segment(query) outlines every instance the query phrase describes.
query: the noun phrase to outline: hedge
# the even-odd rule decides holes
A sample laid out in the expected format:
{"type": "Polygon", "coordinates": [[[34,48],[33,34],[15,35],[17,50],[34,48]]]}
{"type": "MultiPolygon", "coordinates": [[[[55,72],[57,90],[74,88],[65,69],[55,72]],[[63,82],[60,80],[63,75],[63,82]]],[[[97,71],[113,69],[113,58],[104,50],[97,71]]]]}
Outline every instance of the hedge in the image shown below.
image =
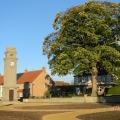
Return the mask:
{"type": "Polygon", "coordinates": [[[117,86],[110,88],[107,93],[108,94],[120,94],[120,86],[117,86]]]}

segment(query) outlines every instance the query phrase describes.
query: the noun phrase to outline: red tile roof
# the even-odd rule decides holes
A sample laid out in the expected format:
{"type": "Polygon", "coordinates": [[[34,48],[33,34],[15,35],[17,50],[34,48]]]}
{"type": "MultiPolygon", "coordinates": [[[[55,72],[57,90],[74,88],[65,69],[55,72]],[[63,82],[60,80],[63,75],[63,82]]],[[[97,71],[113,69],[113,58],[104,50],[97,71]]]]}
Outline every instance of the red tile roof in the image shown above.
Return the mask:
{"type": "Polygon", "coordinates": [[[29,71],[25,73],[17,80],[17,84],[22,84],[26,82],[32,82],[41,74],[42,70],[37,70],[39,71],[29,71]]]}
{"type": "Polygon", "coordinates": [[[62,81],[55,81],[55,86],[60,86],[65,85],[69,85],[69,83],[62,81]]]}
{"type": "Polygon", "coordinates": [[[0,85],[2,85],[3,84],[4,76],[1,76],[0,74],[0,85]]]}

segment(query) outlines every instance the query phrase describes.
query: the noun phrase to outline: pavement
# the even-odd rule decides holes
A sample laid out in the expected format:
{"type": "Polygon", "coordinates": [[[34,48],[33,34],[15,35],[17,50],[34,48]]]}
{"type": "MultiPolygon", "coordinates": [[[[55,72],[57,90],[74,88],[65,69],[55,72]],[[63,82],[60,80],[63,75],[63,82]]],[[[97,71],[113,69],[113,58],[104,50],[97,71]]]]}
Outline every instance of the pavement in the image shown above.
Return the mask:
{"type": "Polygon", "coordinates": [[[93,113],[102,112],[106,112],[106,110],[100,109],[86,109],[88,110],[84,109],[86,110],[82,109],[84,110],[79,110],[75,111],[62,113],[49,115],[43,116],[43,120],[78,120],[78,118],[76,118],[76,116],[86,114],[93,113]]]}
{"type": "MultiPolygon", "coordinates": [[[[63,110],[58,110],[60,109],[56,110],[34,110],[22,109],[22,106],[30,106],[45,105],[51,105],[51,103],[31,103],[33,104],[29,103],[3,103],[1,104],[0,102],[0,110],[13,111],[67,111],[63,113],[52,114],[44,116],[43,115],[43,120],[78,120],[76,117],[76,116],[86,114],[101,112],[104,112],[114,110],[114,108],[112,108],[108,110],[106,110],[106,108],[89,109],[80,109],[82,110],[78,109],[80,110],[76,109],[78,110],[73,109],[70,111],[69,109],[63,110]],[[16,107],[21,107],[21,109],[17,109],[16,107]],[[66,112],[69,111],[71,112],[66,112]]],[[[118,109],[119,111],[120,109],[120,108],[118,109]]]]}

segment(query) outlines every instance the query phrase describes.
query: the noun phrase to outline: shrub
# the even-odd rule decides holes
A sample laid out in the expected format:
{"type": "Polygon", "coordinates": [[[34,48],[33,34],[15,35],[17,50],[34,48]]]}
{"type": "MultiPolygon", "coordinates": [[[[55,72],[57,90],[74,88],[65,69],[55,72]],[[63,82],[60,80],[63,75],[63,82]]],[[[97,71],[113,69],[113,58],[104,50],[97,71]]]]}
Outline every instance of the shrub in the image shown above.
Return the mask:
{"type": "Polygon", "coordinates": [[[34,99],[36,97],[34,96],[29,97],[34,99]]]}
{"type": "Polygon", "coordinates": [[[74,93],[64,92],[63,91],[61,96],[64,97],[72,97],[76,96],[74,93]]]}
{"type": "Polygon", "coordinates": [[[48,89],[45,94],[47,96],[45,97],[50,97],[52,93],[53,92],[49,89],[48,89]]]}
{"type": "Polygon", "coordinates": [[[75,97],[77,95],[73,94],[68,94],[68,97],[75,97]]]}
{"type": "Polygon", "coordinates": [[[120,94],[120,86],[117,86],[110,88],[107,93],[108,94],[120,94]]]}

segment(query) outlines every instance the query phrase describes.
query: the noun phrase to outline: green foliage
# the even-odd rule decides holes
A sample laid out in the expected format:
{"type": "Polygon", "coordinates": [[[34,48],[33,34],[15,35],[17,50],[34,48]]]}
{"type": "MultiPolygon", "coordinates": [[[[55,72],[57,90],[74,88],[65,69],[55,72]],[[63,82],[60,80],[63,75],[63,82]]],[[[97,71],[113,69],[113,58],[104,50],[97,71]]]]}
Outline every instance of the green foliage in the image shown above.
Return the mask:
{"type": "Polygon", "coordinates": [[[117,87],[113,87],[108,90],[107,94],[114,94],[112,95],[116,94],[120,94],[120,86],[115,86],[117,87]]]}
{"type": "Polygon", "coordinates": [[[51,74],[54,75],[56,74],[60,76],[63,76],[68,74],[81,75],[84,73],[91,73],[93,77],[92,78],[93,85],[92,94],[94,95],[96,94],[97,84],[96,80],[97,72],[99,72],[101,68],[105,70],[110,74],[119,74],[120,72],[120,47],[114,43],[117,40],[120,35],[120,4],[108,2],[107,1],[101,2],[102,1],[91,0],[83,5],[75,6],[77,7],[72,7],[64,12],[57,13],[55,18],[54,20],[53,27],[56,31],[52,33],[45,37],[43,44],[43,54],[48,56],[48,63],[51,70],[51,74]]]}
{"type": "Polygon", "coordinates": [[[48,89],[45,94],[47,96],[45,97],[50,97],[52,93],[52,90],[50,89],[48,89]]]}
{"type": "Polygon", "coordinates": [[[120,77],[119,72],[117,75],[113,76],[116,81],[116,85],[119,86],[120,86],[120,77]]]}
{"type": "Polygon", "coordinates": [[[116,85],[119,86],[120,86],[120,80],[116,80],[116,85]]]}
{"type": "Polygon", "coordinates": [[[120,49],[116,44],[110,44],[112,43],[116,40],[120,33],[119,34],[120,28],[120,5],[116,3],[107,2],[93,1],[95,0],[87,2],[83,5],[76,6],[69,9],[64,12],[57,13],[56,16],[54,20],[53,27],[55,31],[47,36],[44,40],[43,45],[43,54],[47,55],[48,57],[48,63],[50,67],[52,75],[59,74],[57,75],[61,76],[69,74],[80,75],[83,73],[91,73],[91,68],[93,65],[97,67],[97,69],[103,68],[109,73],[113,73],[115,74],[120,68],[120,54],[118,50],[120,49]]]}
{"type": "Polygon", "coordinates": [[[61,96],[64,97],[75,97],[76,95],[74,93],[64,92],[63,92],[61,96]]]}

